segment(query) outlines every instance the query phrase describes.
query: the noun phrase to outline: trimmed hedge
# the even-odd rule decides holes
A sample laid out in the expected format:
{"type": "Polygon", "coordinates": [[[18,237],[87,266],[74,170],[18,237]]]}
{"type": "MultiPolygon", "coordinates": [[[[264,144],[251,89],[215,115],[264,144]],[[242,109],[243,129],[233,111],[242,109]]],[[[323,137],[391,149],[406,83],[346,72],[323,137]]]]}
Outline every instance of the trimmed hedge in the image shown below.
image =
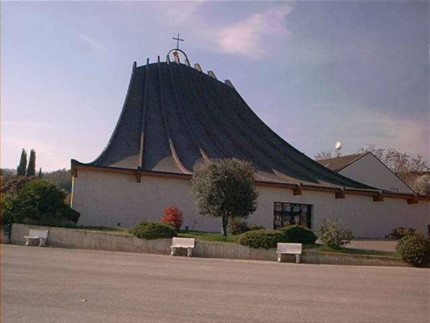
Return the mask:
{"type": "Polygon", "coordinates": [[[239,237],[238,242],[242,245],[248,246],[252,248],[263,248],[265,249],[276,248],[278,242],[284,242],[284,235],[282,231],[278,230],[268,230],[270,231],[262,230],[253,230],[245,233],[239,237]]]}
{"type": "Polygon", "coordinates": [[[407,235],[400,240],[399,241],[396,248],[399,253],[404,261],[417,267],[425,267],[430,265],[430,240],[426,238],[420,233],[416,233],[407,235]]]}
{"type": "Polygon", "coordinates": [[[265,228],[264,226],[255,224],[248,224],[248,226],[247,231],[262,230],[266,229],[265,228]]]}
{"type": "Polygon", "coordinates": [[[238,242],[242,245],[248,246],[254,248],[261,248],[268,249],[277,247],[277,243],[282,242],[290,242],[308,244],[313,244],[317,240],[317,236],[313,232],[313,231],[305,227],[296,225],[285,227],[279,230],[266,230],[262,229],[249,231],[243,234],[239,237],[238,242]]]}
{"type": "Polygon", "coordinates": [[[317,239],[317,237],[312,230],[309,229],[305,227],[298,225],[291,225],[281,229],[282,232],[284,236],[284,241],[286,242],[290,242],[308,244],[314,244],[317,239]]]}
{"type": "Polygon", "coordinates": [[[177,235],[175,229],[172,225],[160,223],[148,223],[142,222],[133,228],[129,230],[130,233],[139,238],[148,240],[155,239],[171,238],[177,235]]]}

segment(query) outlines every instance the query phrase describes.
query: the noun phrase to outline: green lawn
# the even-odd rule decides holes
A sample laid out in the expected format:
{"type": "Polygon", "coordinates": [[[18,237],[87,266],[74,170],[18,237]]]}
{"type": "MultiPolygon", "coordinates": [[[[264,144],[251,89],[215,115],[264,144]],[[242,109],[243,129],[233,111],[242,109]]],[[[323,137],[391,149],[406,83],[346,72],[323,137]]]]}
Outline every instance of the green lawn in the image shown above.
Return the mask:
{"type": "Polygon", "coordinates": [[[65,228],[74,229],[84,230],[99,231],[109,232],[125,234],[131,234],[128,232],[129,228],[112,227],[96,226],[85,226],[79,225],[81,226],[75,225],[66,225],[65,228]]]}
{"type": "MultiPolygon", "coordinates": [[[[320,244],[305,244],[302,249],[317,252],[329,252],[349,254],[375,255],[380,256],[399,257],[398,252],[379,251],[375,250],[359,249],[347,248],[331,249],[320,244]]],[[[187,231],[181,230],[177,236],[184,237],[189,237],[204,241],[210,241],[230,243],[237,243],[238,235],[228,235],[226,239],[221,233],[206,232],[198,231],[187,231]]]]}
{"type": "MultiPolygon", "coordinates": [[[[364,249],[357,249],[344,247],[337,249],[331,249],[320,244],[309,244],[307,245],[303,245],[303,249],[306,250],[316,252],[329,252],[349,254],[371,255],[380,256],[384,256],[400,258],[399,254],[396,252],[381,251],[364,249]]],[[[181,230],[177,233],[179,237],[185,237],[194,238],[197,240],[213,242],[230,243],[236,243],[240,235],[229,235],[225,237],[220,233],[197,231],[191,231],[181,230]]],[[[130,235],[127,228],[112,227],[92,226],[70,226],[70,228],[75,229],[110,232],[130,235]]]]}

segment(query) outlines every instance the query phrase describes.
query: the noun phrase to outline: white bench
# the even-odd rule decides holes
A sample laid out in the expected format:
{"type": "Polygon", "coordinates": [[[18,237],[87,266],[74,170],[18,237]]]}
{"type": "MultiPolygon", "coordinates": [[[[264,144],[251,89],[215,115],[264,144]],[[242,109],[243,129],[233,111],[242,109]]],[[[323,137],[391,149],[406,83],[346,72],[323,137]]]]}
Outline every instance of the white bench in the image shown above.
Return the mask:
{"type": "Polygon", "coordinates": [[[29,235],[24,237],[26,240],[26,246],[28,246],[31,239],[32,240],[38,239],[39,241],[39,247],[44,246],[45,246],[47,238],[48,238],[48,230],[36,230],[30,229],[29,235]]]}
{"type": "Polygon", "coordinates": [[[282,262],[281,261],[282,254],[294,254],[296,257],[296,263],[300,263],[300,256],[302,253],[302,244],[300,243],[277,243],[278,262],[282,262]]]}
{"type": "Polygon", "coordinates": [[[175,255],[176,253],[176,249],[179,248],[186,248],[187,250],[187,256],[190,257],[192,256],[192,250],[195,246],[195,239],[193,238],[179,238],[173,237],[172,239],[171,252],[171,256],[175,255]]]}

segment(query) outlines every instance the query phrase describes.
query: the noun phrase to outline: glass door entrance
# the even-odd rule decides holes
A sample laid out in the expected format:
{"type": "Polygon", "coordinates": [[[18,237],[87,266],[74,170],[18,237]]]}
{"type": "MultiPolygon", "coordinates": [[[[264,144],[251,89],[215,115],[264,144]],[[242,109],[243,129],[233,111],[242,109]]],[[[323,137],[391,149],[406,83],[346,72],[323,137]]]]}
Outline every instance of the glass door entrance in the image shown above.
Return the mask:
{"type": "Polygon", "coordinates": [[[274,202],[274,229],[279,229],[285,226],[290,225],[302,225],[311,228],[311,209],[312,209],[311,205],[294,203],[274,202]]]}

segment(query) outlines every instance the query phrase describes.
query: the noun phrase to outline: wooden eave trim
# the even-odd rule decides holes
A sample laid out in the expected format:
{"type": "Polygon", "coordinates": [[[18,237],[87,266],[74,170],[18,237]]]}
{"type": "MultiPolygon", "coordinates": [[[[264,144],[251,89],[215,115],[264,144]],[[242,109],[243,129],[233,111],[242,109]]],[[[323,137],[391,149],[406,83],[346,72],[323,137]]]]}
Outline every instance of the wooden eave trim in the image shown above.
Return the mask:
{"type": "Polygon", "coordinates": [[[376,202],[380,202],[384,201],[384,196],[381,192],[381,194],[379,194],[375,196],[373,196],[373,201],[376,202]]]}
{"type": "Polygon", "coordinates": [[[297,188],[298,184],[286,183],[269,182],[263,181],[256,181],[254,182],[256,186],[267,187],[275,188],[279,188],[292,189],[293,190],[297,188]]]}
{"type": "Polygon", "coordinates": [[[344,190],[345,194],[357,195],[374,197],[381,193],[377,192],[379,191],[372,191],[355,189],[345,188],[344,190]]]}
{"type": "MultiPolygon", "coordinates": [[[[367,196],[378,199],[385,198],[402,199],[408,201],[408,204],[414,204],[420,201],[430,201],[430,196],[418,196],[410,194],[403,194],[372,191],[345,188],[344,189],[329,187],[320,187],[309,185],[302,185],[290,183],[282,183],[259,181],[255,181],[255,186],[287,189],[305,191],[316,191],[336,194],[336,198],[344,198],[345,195],[356,195],[367,196]]],[[[165,178],[171,178],[185,180],[191,180],[192,176],[191,174],[187,174],[153,171],[148,171],[135,169],[114,167],[95,166],[83,164],[73,160],[71,168],[72,176],[77,177],[79,169],[101,172],[122,174],[142,177],[143,176],[165,178]]]]}
{"type": "Polygon", "coordinates": [[[79,169],[89,170],[93,171],[109,173],[115,173],[128,175],[137,176],[136,177],[140,175],[140,177],[145,176],[152,177],[173,178],[189,180],[193,177],[189,174],[172,173],[166,172],[151,171],[147,171],[140,169],[121,168],[117,167],[111,167],[95,166],[80,164],[72,165],[72,175],[74,171],[77,175],[79,169]]]}
{"type": "Polygon", "coordinates": [[[393,193],[387,192],[383,192],[384,197],[389,198],[396,198],[409,199],[414,198],[417,196],[410,194],[393,193]]]}
{"type": "Polygon", "coordinates": [[[316,186],[310,185],[302,184],[300,185],[302,189],[303,190],[320,192],[337,193],[342,191],[342,188],[330,187],[316,186]]]}
{"type": "Polygon", "coordinates": [[[335,193],[335,199],[345,199],[345,192],[343,190],[339,190],[341,191],[335,193]]]}

